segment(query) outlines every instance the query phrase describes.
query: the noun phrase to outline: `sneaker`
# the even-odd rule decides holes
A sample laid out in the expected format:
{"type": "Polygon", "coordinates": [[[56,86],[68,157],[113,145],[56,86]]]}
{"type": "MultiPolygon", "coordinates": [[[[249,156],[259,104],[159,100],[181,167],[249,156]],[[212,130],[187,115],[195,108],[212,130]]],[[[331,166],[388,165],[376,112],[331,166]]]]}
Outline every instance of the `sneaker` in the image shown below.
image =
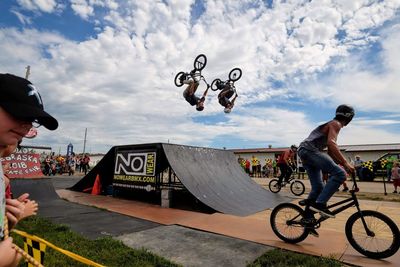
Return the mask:
{"type": "Polygon", "coordinates": [[[345,188],[341,191],[344,192],[346,192],[350,189],[346,188],[345,188]]]}
{"type": "Polygon", "coordinates": [[[396,189],[395,191],[394,189],[393,193],[397,193],[396,189]]]}
{"type": "Polygon", "coordinates": [[[319,203],[315,202],[317,203],[312,203],[310,206],[310,210],[320,213],[321,216],[331,218],[335,218],[335,215],[330,212],[327,208],[326,204],[322,203],[319,203]]]}
{"type": "Polygon", "coordinates": [[[311,205],[313,203],[315,203],[315,200],[311,199],[305,199],[301,200],[298,202],[300,206],[304,206],[311,205]]]}
{"type": "Polygon", "coordinates": [[[319,237],[319,233],[314,229],[309,229],[309,235],[311,235],[315,237],[319,237]]]}

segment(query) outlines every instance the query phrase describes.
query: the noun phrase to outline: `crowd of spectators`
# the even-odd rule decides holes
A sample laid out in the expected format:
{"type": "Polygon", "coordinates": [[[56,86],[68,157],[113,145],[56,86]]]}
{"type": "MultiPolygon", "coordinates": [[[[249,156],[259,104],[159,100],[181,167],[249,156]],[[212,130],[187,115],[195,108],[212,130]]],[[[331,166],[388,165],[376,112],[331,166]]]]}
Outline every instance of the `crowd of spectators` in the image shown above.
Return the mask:
{"type": "Polygon", "coordinates": [[[77,172],[83,173],[86,175],[90,168],[89,163],[91,158],[87,154],[83,155],[76,155],[73,153],[69,156],[60,156],[62,155],[54,156],[48,156],[41,162],[42,170],[43,174],[50,176],[52,175],[68,173],[69,176],[73,175],[77,172]]]}
{"type": "Polygon", "coordinates": [[[265,158],[263,164],[261,162],[257,157],[253,155],[250,159],[238,158],[238,161],[241,166],[247,174],[252,177],[257,178],[265,178],[276,177],[280,175],[280,171],[277,164],[277,158],[273,159],[267,158],[265,158]]]}

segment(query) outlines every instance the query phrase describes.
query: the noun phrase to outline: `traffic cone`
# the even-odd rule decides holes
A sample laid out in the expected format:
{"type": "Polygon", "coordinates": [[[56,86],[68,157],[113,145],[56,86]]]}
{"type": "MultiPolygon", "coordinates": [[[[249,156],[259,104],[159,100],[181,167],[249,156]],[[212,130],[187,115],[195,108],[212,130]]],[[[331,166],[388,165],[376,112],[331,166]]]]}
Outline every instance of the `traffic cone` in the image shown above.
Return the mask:
{"type": "Polygon", "coordinates": [[[99,174],[97,174],[92,190],[91,194],[94,195],[100,195],[101,193],[101,183],[99,174]]]}

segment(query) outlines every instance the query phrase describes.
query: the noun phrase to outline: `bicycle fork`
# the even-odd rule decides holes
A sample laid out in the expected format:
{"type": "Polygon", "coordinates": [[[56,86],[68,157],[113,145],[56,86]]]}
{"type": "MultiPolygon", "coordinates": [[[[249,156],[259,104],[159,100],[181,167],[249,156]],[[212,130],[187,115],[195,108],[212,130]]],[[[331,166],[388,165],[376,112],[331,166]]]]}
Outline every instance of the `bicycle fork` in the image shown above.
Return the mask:
{"type": "Polygon", "coordinates": [[[361,220],[365,230],[368,236],[373,237],[375,236],[375,233],[369,229],[364,217],[363,214],[362,210],[360,208],[358,200],[354,192],[350,192],[352,195],[352,197],[338,202],[328,206],[328,209],[338,206],[341,206],[334,210],[331,212],[335,215],[353,206],[355,206],[357,210],[357,211],[360,215],[361,220]],[[347,203],[349,204],[343,205],[344,204],[347,203]]]}

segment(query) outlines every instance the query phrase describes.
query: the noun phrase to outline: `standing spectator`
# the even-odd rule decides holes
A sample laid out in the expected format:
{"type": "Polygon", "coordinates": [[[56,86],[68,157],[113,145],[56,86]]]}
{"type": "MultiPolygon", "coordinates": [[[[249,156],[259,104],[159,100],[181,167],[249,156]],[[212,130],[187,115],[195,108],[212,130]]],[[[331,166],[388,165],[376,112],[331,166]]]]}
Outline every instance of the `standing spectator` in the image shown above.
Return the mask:
{"type": "Polygon", "coordinates": [[[393,164],[396,160],[397,159],[393,156],[389,156],[386,160],[387,160],[386,167],[385,165],[387,172],[387,178],[388,182],[390,182],[392,177],[391,176],[392,172],[393,164]]]}
{"type": "Polygon", "coordinates": [[[354,162],[354,166],[356,171],[356,175],[359,177],[360,180],[364,179],[362,177],[362,165],[364,161],[362,160],[361,159],[359,155],[356,155],[355,158],[354,162]]]}
{"type": "Polygon", "coordinates": [[[74,175],[76,166],[75,156],[72,154],[73,155],[69,156],[68,161],[68,170],[69,176],[74,175]]]}
{"type": "Polygon", "coordinates": [[[251,172],[253,177],[256,177],[257,169],[258,162],[258,158],[257,158],[253,155],[251,159],[251,168],[252,168],[251,172]]]}
{"type": "Polygon", "coordinates": [[[84,174],[86,175],[88,171],[89,166],[90,158],[86,153],[84,157],[81,161],[81,165],[83,169],[84,174]]]}
{"type": "Polygon", "coordinates": [[[393,180],[393,183],[394,189],[393,193],[397,193],[397,187],[400,186],[400,175],[399,170],[400,172],[399,164],[400,163],[396,161],[393,163],[393,167],[391,172],[391,176],[393,180]]]}
{"type": "Polygon", "coordinates": [[[278,175],[278,170],[277,161],[279,157],[280,156],[276,157],[275,158],[272,163],[273,171],[273,177],[277,177],[278,175]]]}
{"type": "Polygon", "coordinates": [[[250,161],[247,159],[246,158],[245,165],[245,169],[246,173],[250,175],[250,161]]]}
{"type": "Polygon", "coordinates": [[[298,178],[301,179],[305,179],[305,168],[304,170],[303,164],[300,158],[298,160],[298,178]]]}
{"type": "Polygon", "coordinates": [[[50,177],[51,171],[51,163],[49,155],[48,157],[47,155],[44,161],[44,175],[49,175],[50,177]]]}
{"type": "Polygon", "coordinates": [[[283,152],[279,158],[278,165],[280,169],[281,174],[278,178],[278,184],[281,185],[283,181],[283,179],[286,183],[289,179],[293,171],[292,172],[292,168],[290,165],[295,162],[295,161],[294,157],[297,151],[297,146],[293,145],[291,147],[283,152]]]}

